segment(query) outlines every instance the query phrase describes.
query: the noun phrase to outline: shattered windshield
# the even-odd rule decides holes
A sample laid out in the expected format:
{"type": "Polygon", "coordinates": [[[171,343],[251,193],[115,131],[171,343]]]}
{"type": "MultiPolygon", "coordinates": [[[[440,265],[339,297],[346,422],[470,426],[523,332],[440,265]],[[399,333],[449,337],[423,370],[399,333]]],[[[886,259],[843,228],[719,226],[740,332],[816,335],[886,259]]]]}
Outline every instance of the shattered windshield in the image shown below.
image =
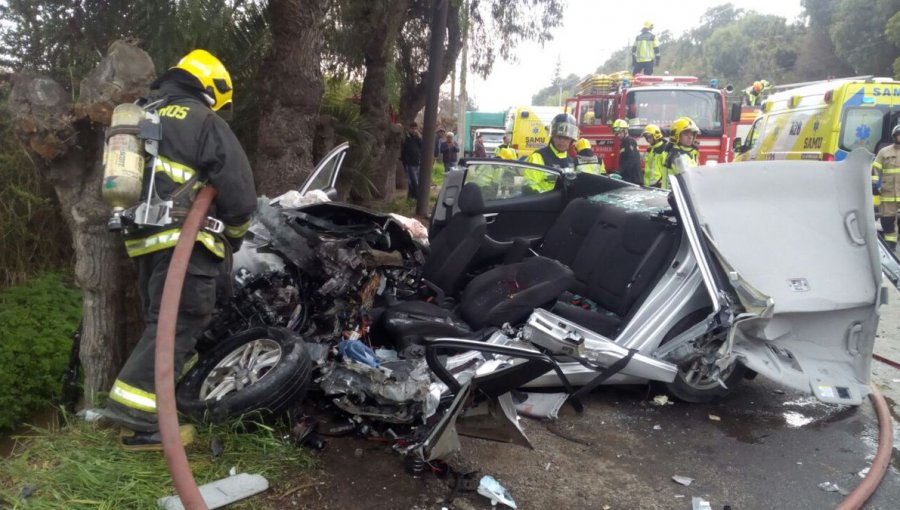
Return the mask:
{"type": "Polygon", "coordinates": [[[720,92],[708,90],[675,89],[653,90],[642,89],[629,92],[626,97],[626,117],[633,134],[639,134],[643,127],[649,124],[655,124],[665,131],[669,129],[673,121],[684,116],[691,118],[700,128],[703,136],[721,136],[723,132],[723,118],[720,92]]]}
{"type": "Polygon", "coordinates": [[[626,187],[606,192],[588,197],[590,201],[601,203],[614,205],[631,211],[654,215],[671,208],[668,203],[668,192],[657,189],[630,187],[626,187]]]}

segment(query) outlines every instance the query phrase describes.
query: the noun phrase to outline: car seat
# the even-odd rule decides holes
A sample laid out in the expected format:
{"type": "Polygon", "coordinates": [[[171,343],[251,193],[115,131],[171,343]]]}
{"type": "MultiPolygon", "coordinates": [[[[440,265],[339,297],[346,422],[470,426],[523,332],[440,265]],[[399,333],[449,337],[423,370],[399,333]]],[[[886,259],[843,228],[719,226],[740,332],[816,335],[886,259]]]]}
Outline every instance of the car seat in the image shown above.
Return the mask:
{"type": "Polygon", "coordinates": [[[423,277],[426,285],[434,292],[439,303],[443,302],[445,298],[455,295],[481,244],[486,232],[486,222],[483,214],[484,204],[480,189],[473,182],[464,185],[458,198],[459,213],[451,217],[448,223],[430,242],[430,254],[423,267],[423,277]]]}
{"type": "Polygon", "coordinates": [[[443,337],[450,337],[470,339],[481,337],[483,332],[492,327],[500,327],[507,323],[515,325],[523,322],[536,308],[553,303],[575,280],[571,270],[557,261],[543,257],[532,257],[518,263],[497,267],[475,277],[465,287],[458,307],[452,311],[430,302],[416,301],[402,302],[388,308],[380,315],[379,326],[385,337],[400,351],[411,344],[421,344],[428,340],[443,337]]]}

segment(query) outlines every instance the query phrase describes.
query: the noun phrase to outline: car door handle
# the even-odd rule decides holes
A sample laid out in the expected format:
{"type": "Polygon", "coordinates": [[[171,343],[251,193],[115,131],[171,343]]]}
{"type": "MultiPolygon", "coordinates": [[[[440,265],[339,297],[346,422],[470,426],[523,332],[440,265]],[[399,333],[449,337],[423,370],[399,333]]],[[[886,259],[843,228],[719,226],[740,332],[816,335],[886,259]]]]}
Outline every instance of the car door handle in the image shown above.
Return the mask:
{"type": "Polygon", "coordinates": [[[499,213],[484,213],[483,215],[487,224],[490,224],[495,222],[497,218],[498,214],[499,213]]]}

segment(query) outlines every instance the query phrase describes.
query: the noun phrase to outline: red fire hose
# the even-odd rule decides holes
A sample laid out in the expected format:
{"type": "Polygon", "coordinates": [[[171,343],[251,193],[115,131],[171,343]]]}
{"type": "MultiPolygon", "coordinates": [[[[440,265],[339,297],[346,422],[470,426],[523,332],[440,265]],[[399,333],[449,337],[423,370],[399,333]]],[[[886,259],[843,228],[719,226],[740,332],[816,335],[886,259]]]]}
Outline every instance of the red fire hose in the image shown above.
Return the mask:
{"type": "Polygon", "coordinates": [[[870,469],[866,476],[836,508],[836,510],[856,510],[862,507],[875,491],[879,485],[889,466],[893,447],[893,432],[891,418],[886,401],[873,384],[869,396],[875,409],[879,424],[879,440],[877,450],[870,469]]]}
{"type": "Polygon", "coordinates": [[[166,278],[160,306],[155,353],[155,387],[157,398],[157,416],[166,462],[176,490],[186,510],[209,510],[194,480],[180,436],[175,396],[174,357],[174,340],[180,300],[185,276],[192,251],[202,224],[205,220],[210,206],[217,193],[214,188],[207,186],[200,190],[185,221],[171,260],[166,278]]]}

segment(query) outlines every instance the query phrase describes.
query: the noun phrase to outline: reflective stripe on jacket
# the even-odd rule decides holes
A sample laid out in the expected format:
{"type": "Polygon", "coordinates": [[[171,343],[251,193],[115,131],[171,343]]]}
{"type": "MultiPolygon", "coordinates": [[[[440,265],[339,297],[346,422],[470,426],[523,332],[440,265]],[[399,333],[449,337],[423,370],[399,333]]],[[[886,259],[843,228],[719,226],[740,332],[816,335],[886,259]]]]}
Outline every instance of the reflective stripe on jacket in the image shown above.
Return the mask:
{"type": "MultiPolygon", "coordinates": [[[[249,162],[239,142],[226,122],[211,110],[195,91],[173,82],[163,82],[159,93],[167,98],[166,105],[158,109],[164,138],[160,140],[157,159],[148,158],[148,168],[155,176],[154,190],[160,198],[173,200],[175,208],[185,210],[189,208],[198,189],[205,183],[215,186],[217,193],[216,199],[208,214],[221,220],[225,226],[224,236],[236,239],[242,238],[249,227],[249,220],[256,207],[256,193],[249,162]],[[196,182],[190,189],[182,189],[193,177],[196,182]]],[[[181,227],[177,223],[158,227],[129,228],[125,236],[126,249],[130,258],[173,247],[180,236],[181,227]]],[[[225,247],[223,239],[203,230],[196,239],[218,257],[225,257],[225,247]]]]}
{"type": "MultiPolygon", "coordinates": [[[[900,144],[893,144],[880,150],[876,156],[873,167],[881,183],[880,192],[880,200],[882,208],[881,215],[897,215],[898,211],[898,203],[900,203],[900,144]]],[[[876,182],[873,176],[873,184],[876,182]]]]}
{"type": "Polygon", "coordinates": [[[663,189],[668,189],[668,182],[667,175],[663,167],[665,154],[664,150],[666,145],[663,140],[659,140],[654,144],[648,147],[644,157],[644,186],[657,186],[663,189]]]}

